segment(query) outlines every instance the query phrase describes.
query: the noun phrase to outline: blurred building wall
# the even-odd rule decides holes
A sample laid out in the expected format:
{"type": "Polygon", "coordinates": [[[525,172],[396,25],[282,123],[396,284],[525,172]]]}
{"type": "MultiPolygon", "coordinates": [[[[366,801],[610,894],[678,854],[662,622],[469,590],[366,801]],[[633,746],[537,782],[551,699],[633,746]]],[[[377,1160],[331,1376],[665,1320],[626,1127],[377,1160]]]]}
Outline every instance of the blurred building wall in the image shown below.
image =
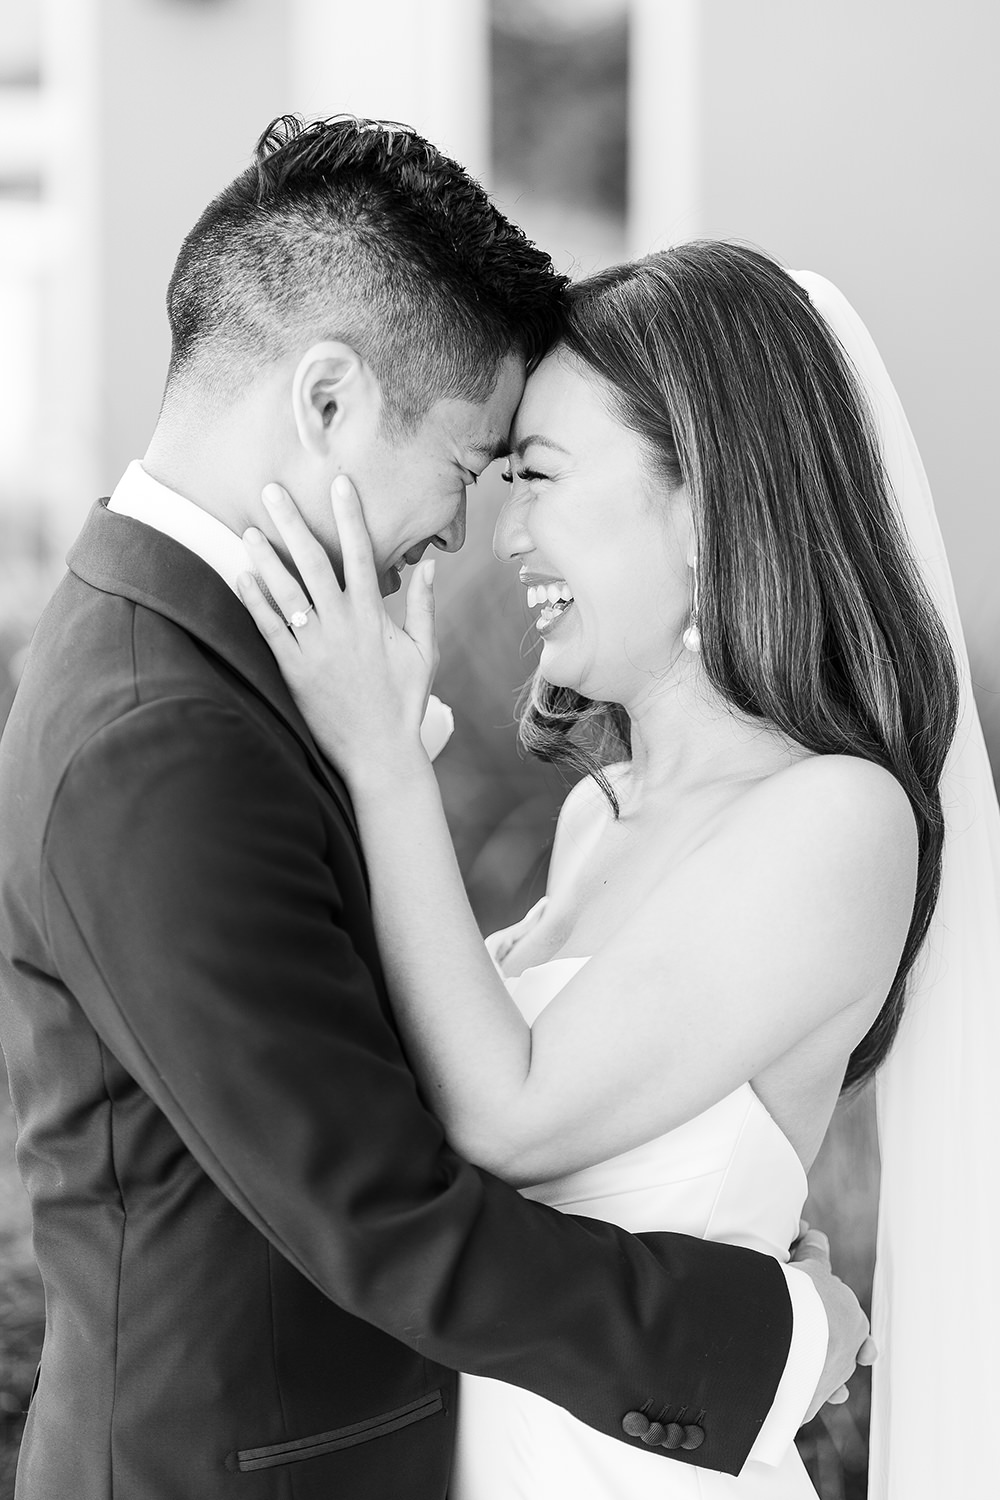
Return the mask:
{"type": "Polygon", "coordinates": [[[1000,638],[1000,512],[993,431],[1000,395],[997,353],[1000,323],[995,270],[1000,223],[997,187],[1000,105],[995,69],[1000,49],[1000,7],[986,0],[837,0],[837,4],[777,0],[632,0],[633,22],[633,253],[698,234],[735,237],[756,243],[792,267],[818,270],[840,285],[867,322],[900,391],[932,482],[979,677],[1000,689],[995,647],[1000,638]],[[686,110],[677,121],[677,72],[686,77],[686,110]]]}
{"type": "Polygon", "coordinates": [[[483,0],[382,0],[368,6],[335,0],[40,0],[46,17],[43,65],[53,124],[49,179],[74,247],[53,300],[49,358],[74,372],[62,389],[63,420],[52,438],[60,453],[50,488],[54,550],[61,557],[97,493],[107,493],[128,461],[143,452],[157,416],[170,347],[163,297],[180,242],[211,198],[249,162],[255,141],[268,120],[281,113],[330,114],[346,111],[406,120],[481,169],[488,156],[487,34],[483,0]]]}
{"type": "Polygon", "coordinates": [[[36,0],[41,17],[41,108],[45,126],[43,173],[45,209],[54,222],[46,234],[54,266],[47,290],[41,352],[47,375],[45,424],[40,449],[41,494],[54,556],[60,560],[97,494],[109,492],[125,462],[143,451],[157,415],[169,349],[163,296],[179,243],[211,196],[245,164],[261,124],[287,104],[287,21],[280,7],[253,0],[36,0]]]}
{"type": "Polygon", "coordinates": [[[163,297],[180,241],[213,195],[247,164],[255,138],[269,118],[288,107],[287,21],[271,0],[218,0],[194,5],[188,0],[99,0],[93,124],[97,213],[92,228],[99,245],[100,268],[97,298],[100,315],[95,351],[101,376],[97,484],[106,494],[128,461],[144,450],[157,415],[170,350],[163,297]]]}
{"type": "Polygon", "coordinates": [[[294,0],[289,7],[293,107],[309,117],[342,111],[409,124],[480,177],[488,177],[490,156],[489,57],[486,0],[372,0],[366,5],[350,0],[294,0]]]}

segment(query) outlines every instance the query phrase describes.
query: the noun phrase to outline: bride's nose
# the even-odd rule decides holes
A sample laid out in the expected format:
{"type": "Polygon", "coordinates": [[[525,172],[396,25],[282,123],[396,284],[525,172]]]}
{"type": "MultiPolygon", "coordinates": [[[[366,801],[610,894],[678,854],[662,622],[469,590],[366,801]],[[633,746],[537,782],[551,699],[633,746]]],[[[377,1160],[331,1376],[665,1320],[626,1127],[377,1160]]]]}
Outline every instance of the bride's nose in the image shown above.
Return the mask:
{"type": "Polygon", "coordinates": [[[524,506],[512,496],[501,509],[496,523],[493,540],[493,553],[500,562],[509,562],[531,550],[533,545],[524,525],[524,506]]]}

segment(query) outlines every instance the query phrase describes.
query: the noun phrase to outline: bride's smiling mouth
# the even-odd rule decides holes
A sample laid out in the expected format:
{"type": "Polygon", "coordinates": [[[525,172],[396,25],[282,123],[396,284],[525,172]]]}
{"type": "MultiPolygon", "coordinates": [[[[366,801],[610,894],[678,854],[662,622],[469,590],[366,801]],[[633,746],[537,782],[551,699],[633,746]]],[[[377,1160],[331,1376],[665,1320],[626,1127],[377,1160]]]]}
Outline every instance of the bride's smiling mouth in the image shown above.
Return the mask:
{"type": "Polygon", "coordinates": [[[541,607],[541,611],[535,621],[535,628],[541,634],[547,633],[564,614],[573,607],[574,599],[573,591],[564,579],[548,579],[529,574],[521,574],[521,580],[526,588],[527,602],[529,608],[541,607]]]}

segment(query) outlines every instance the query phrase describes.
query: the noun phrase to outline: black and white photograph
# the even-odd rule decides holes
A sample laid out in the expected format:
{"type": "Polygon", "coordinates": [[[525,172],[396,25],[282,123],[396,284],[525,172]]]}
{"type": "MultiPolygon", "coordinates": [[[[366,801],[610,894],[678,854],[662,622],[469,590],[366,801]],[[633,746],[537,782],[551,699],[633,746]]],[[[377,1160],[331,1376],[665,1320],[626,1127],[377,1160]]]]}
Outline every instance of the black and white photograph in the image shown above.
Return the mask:
{"type": "Polygon", "coordinates": [[[993,1436],[1000,1395],[1000,504],[997,475],[1000,9],[982,0],[6,0],[2,0],[0,61],[0,1500],[984,1500],[1000,1492],[993,1436]]]}

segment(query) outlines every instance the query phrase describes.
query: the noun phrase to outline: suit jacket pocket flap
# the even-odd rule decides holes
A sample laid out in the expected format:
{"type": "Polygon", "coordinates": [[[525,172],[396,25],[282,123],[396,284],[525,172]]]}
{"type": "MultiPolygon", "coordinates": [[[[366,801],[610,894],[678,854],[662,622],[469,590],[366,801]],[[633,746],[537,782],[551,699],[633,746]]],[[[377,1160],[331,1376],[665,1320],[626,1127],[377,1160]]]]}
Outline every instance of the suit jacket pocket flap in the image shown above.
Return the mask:
{"type": "Polygon", "coordinates": [[[436,1390],[402,1407],[342,1428],[281,1443],[237,1451],[229,1455],[226,1462],[227,1469],[247,1472],[305,1460],[380,1437],[442,1411],[444,1406],[441,1390],[436,1390]]]}

